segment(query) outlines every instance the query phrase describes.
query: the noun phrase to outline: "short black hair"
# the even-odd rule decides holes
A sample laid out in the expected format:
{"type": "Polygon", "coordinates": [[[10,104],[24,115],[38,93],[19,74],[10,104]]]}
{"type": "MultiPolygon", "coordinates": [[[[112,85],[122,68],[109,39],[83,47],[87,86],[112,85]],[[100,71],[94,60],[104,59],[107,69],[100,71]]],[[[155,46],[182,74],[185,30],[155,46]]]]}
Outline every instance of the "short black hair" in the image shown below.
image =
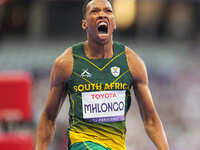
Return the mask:
{"type": "MultiPolygon", "coordinates": [[[[93,0],[83,0],[82,11],[82,17],[85,18],[86,14],[86,10],[87,4],[91,1],[93,0]]],[[[109,3],[110,1],[111,6],[112,4],[111,0],[107,0],[109,3]]]]}

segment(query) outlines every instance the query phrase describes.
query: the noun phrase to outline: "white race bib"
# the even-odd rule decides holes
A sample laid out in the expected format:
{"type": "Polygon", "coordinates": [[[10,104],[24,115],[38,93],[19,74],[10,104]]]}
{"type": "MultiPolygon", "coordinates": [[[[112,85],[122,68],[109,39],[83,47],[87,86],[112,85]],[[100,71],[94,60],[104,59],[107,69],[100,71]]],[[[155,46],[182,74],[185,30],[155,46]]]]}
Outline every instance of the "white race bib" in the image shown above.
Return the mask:
{"type": "Polygon", "coordinates": [[[82,95],[82,102],[83,118],[91,122],[111,122],[122,121],[124,120],[125,106],[125,90],[118,90],[116,91],[105,91],[87,92],[83,92],[82,95]]]}

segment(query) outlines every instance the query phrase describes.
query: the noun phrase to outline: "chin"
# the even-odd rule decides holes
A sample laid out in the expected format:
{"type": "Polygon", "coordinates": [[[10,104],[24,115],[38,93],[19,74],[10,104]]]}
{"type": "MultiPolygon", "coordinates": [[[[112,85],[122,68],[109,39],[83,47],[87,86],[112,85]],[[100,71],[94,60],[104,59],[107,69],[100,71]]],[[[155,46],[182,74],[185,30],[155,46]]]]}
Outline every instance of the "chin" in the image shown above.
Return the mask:
{"type": "Polygon", "coordinates": [[[107,44],[112,40],[108,39],[98,39],[95,41],[99,44],[106,45],[107,44]]]}

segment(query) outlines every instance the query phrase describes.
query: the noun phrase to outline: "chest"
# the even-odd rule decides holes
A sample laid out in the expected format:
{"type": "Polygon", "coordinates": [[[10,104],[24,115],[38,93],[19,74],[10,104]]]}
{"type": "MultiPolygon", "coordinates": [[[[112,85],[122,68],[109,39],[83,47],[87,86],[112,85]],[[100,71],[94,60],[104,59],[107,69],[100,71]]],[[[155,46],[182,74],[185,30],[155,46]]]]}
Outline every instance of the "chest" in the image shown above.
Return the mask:
{"type": "Polygon", "coordinates": [[[116,90],[125,90],[129,89],[133,81],[131,80],[133,80],[130,74],[129,69],[125,60],[124,59],[126,58],[122,59],[120,60],[122,61],[116,60],[112,60],[91,61],[87,61],[83,59],[75,59],[74,62],[74,66],[73,73],[71,79],[69,83],[70,83],[71,90],[75,92],[94,91],[116,90]]]}

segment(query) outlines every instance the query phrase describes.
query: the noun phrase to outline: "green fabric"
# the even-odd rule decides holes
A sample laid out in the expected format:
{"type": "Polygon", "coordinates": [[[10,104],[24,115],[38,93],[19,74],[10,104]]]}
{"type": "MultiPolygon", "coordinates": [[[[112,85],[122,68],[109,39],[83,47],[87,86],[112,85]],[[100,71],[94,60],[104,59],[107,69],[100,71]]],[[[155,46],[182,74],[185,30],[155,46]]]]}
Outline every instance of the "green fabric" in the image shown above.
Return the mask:
{"type": "MultiPolygon", "coordinates": [[[[122,43],[114,42],[113,47],[114,53],[112,58],[104,59],[90,59],[85,55],[83,47],[83,43],[82,42],[72,46],[74,62],[73,67],[73,72],[71,77],[68,82],[68,92],[70,101],[69,120],[70,126],[69,131],[73,129],[74,132],[79,132],[83,133],[87,127],[93,131],[97,131],[99,136],[105,136],[105,132],[119,136],[125,135],[126,129],[125,118],[130,106],[131,102],[130,89],[133,84],[133,79],[129,71],[129,70],[125,53],[125,47],[122,43]],[[125,109],[124,120],[120,121],[108,122],[98,122],[98,129],[94,122],[89,122],[83,118],[82,101],[82,92],[105,91],[110,91],[112,90],[116,91],[119,90],[125,90],[125,109]],[[113,67],[120,67],[120,73],[118,76],[114,76],[110,69],[113,67]],[[114,87],[110,86],[106,87],[108,85],[112,85],[112,82],[115,86],[114,87]],[[126,84],[127,86],[122,87],[126,84]],[[97,87],[101,87],[100,89],[97,87]],[[84,76],[81,75],[84,74],[84,76]]],[[[125,137],[121,137],[125,142],[125,137]]]]}
{"type": "MultiPolygon", "coordinates": [[[[74,60],[73,73],[68,83],[69,93],[75,101],[75,107],[81,109],[76,109],[74,113],[71,107],[69,115],[70,115],[70,124],[72,120],[72,117],[74,114],[75,118],[73,119],[81,119],[82,121],[82,109],[81,96],[81,92],[75,92],[73,88],[75,86],[73,85],[85,84],[89,83],[87,82],[81,78],[80,77],[80,76],[84,69],[86,69],[93,75],[88,80],[93,83],[102,83],[104,87],[105,83],[109,83],[113,82],[116,78],[110,73],[110,67],[113,66],[119,66],[121,70],[120,69],[121,74],[126,72],[127,70],[128,72],[117,82],[123,83],[127,83],[130,87],[133,83],[133,79],[130,73],[129,70],[126,59],[125,53],[124,53],[118,57],[109,64],[105,69],[101,70],[100,70],[89,63],[85,60],[82,59],[78,56],[80,56],[90,61],[102,69],[104,66],[106,64],[116,56],[121,53],[124,52],[125,46],[120,43],[116,42],[115,41],[113,46],[114,50],[114,54],[112,58],[106,59],[90,59],[86,56],[85,55],[83,48],[83,44],[82,42],[77,44],[72,47],[73,49],[74,60]]],[[[127,90],[127,95],[126,112],[126,114],[128,110],[130,105],[130,99],[131,99],[129,90],[127,90]]],[[[96,91],[94,90],[89,90],[92,91],[96,91]]]]}
{"type": "Polygon", "coordinates": [[[103,146],[97,143],[92,142],[88,141],[86,142],[82,142],[73,144],[69,149],[70,150],[111,150],[111,149],[103,147],[103,146]]]}

